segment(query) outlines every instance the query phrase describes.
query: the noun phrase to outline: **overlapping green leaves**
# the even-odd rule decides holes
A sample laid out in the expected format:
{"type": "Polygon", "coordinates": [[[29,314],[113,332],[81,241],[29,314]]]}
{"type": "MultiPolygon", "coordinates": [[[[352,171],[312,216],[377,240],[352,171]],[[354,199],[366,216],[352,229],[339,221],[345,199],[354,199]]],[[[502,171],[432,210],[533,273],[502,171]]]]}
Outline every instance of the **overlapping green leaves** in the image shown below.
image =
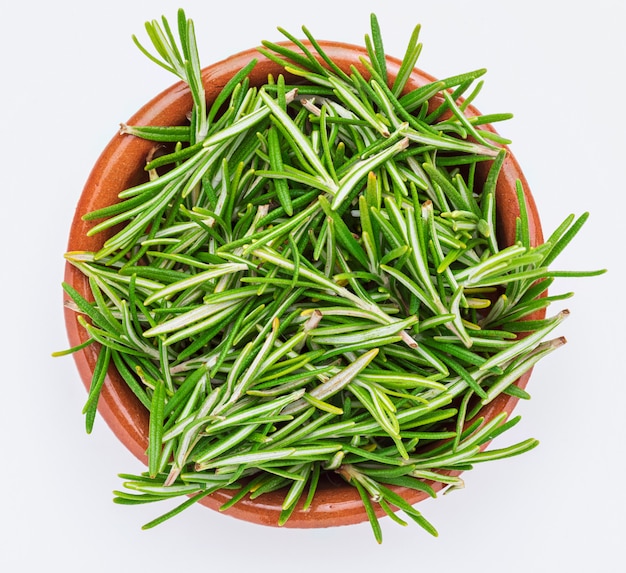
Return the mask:
{"type": "Polygon", "coordinates": [[[405,85],[421,49],[416,27],[395,80],[387,69],[380,30],[374,15],[364,63],[368,78],[355,68],[340,69],[305,28],[310,47],[285,32],[295,48],[266,42],[260,51],[301,81],[288,85],[286,76],[270,77],[265,85],[253,88],[246,77],[254,62],[237,74],[207,111],[193,25],[179,12],[179,46],[166,20],[146,24],[158,57],[142,51],[189,84],[194,100],[190,127],[124,126],[125,133],[171,145],[170,151],[148,163],[149,180],[123,192],[119,203],[86,216],[100,221],[93,233],[122,225],[97,253],[68,253],[65,257],[91,280],[93,303],[67,284],[66,289],[92,342],[102,347],[85,410],[90,431],[106,368],[112,362],[150,413],[149,468],[143,476],[124,476],[126,491],[116,492],[116,502],[134,505],[184,495],[192,497],[146,527],[152,527],[222,487],[238,490],[224,510],[242,498],[280,489],[286,492],[279,523],[312,505],[321,472],[337,472],[358,490],[379,542],[382,538],[374,506],[405,526],[396,509],[434,535],[437,531],[393,489],[398,486],[435,494],[424,480],[459,486],[446,470],[468,470],[474,463],[521,453],[537,445],[534,440],[484,453],[486,444],[513,424],[503,415],[484,422],[479,407],[503,393],[526,398],[514,381],[562,342],[544,340],[566,315],[519,321],[565,296],[541,296],[557,275],[548,267],[581,227],[585,219],[567,219],[544,245],[532,245],[522,188],[518,189],[520,216],[514,245],[497,245],[495,186],[506,152],[503,140],[463,113],[480,89],[481,70],[405,92],[405,85]],[[490,166],[484,187],[476,187],[476,171],[483,162],[490,166]],[[440,102],[434,109],[427,104],[439,93],[440,102]]]}

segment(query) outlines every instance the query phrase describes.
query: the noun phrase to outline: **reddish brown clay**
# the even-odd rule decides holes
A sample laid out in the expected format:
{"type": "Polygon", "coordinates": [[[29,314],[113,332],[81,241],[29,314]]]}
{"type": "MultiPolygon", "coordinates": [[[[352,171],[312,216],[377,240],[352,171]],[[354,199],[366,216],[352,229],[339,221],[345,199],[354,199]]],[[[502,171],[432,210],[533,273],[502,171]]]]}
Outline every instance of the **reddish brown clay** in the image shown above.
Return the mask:
{"type": "MultiPolygon", "coordinates": [[[[82,221],[83,214],[117,202],[121,191],[144,180],[144,164],[152,144],[129,135],[118,135],[112,139],[95,164],[78,202],[69,237],[68,251],[97,251],[110,234],[102,233],[88,238],[87,233],[94,223],[82,221]]],[[[99,402],[99,413],[122,443],[139,459],[146,463],[148,413],[129,389],[113,367],[108,373],[99,402]]],[[[312,528],[352,524],[365,521],[367,517],[355,488],[336,476],[321,483],[314,502],[307,512],[296,509],[285,527],[312,528]]],[[[509,152],[497,184],[498,223],[501,244],[512,244],[519,208],[515,189],[518,178],[524,186],[531,231],[535,245],[543,241],[541,226],[535,203],[522,172],[513,155],[509,152]]],[[[253,48],[205,68],[203,74],[208,102],[212,101],[231,77],[252,59],[257,58],[259,62],[250,75],[251,85],[260,85],[266,82],[268,74],[277,75],[283,71],[275,64],[262,56],[253,48]]],[[[179,83],[166,90],[145,105],[127,122],[131,125],[180,125],[185,123],[187,114],[191,107],[191,97],[187,88],[179,83]]],[[[244,498],[225,513],[231,516],[254,523],[273,526],[277,524],[284,492],[274,492],[255,499],[244,498]]],[[[345,72],[353,65],[364,71],[360,60],[365,54],[364,48],[335,42],[320,42],[328,54],[345,72]]],[[[98,352],[96,345],[92,345],[73,355],[84,386],[89,387],[98,352]]],[[[481,414],[487,422],[502,412],[511,413],[518,400],[502,394],[482,410],[481,414]]],[[[87,337],[85,330],[78,324],[75,312],[66,309],[65,318],[70,345],[81,344],[87,337]]],[[[67,263],[64,280],[89,299],[90,295],[88,283],[84,276],[72,266],[67,263]]],[[[216,510],[234,494],[229,491],[222,491],[205,498],[202,503],[216,510]]],[[[408,91],[435,80],[430,75],[415,69],[407,85],[408,91]]],[[[427,497],[423,493],[401,488],[396,488],[412,505],[427,497]]],[[[398,60],[388,57],[389,76],[394,79],[400,64],[398,60]]],[[[520,387],[525,387],[530,376],[529,372],[517,382],[520,387]]],[[[467,113],[478,114],[477,110],[470,106],[467,113]]],[[[442,484],[432,484],[437,491],[442,484]]]]}

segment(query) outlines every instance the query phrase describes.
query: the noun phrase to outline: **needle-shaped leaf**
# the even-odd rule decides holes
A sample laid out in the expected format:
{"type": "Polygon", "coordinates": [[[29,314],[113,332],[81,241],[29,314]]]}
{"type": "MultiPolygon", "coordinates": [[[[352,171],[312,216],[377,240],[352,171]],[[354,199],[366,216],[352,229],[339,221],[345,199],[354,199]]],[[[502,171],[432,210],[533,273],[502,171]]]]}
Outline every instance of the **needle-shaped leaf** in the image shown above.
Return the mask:
{"type": "Polygon", "coordinates": [[[164,414],[166,399],[165,384],[162,380],[158,380],[154,389],[151,401],[149,429],[148,450],[148,470],[151,477],[155,477],[158,472],[159,462],[162,445],[164,414]]]}

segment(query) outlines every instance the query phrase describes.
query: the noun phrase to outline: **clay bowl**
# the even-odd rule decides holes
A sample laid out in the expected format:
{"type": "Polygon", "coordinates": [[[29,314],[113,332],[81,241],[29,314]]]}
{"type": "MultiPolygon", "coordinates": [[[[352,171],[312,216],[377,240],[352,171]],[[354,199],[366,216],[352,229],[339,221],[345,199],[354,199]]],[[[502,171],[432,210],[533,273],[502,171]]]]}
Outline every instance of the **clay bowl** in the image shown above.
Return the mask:
{"type": "MultiPolygon", "coordinates": [[[[113,137],[95,164],[78,202],[69,237],[68,251],[82,250],[97,251],[109,235],[102,233],[89,238],[86,234],[92,224],[81,219],[84,214],[117,202],[119,192],[145,180],[145,158],[153,144],[128,135],[117,135],[113,137]]],[[[146,451],[148,439],[148,413],[129,389],[116,370],[110,368],[99,399],[99,413],[120,441],[139,459],[147,464],[146,451]]],[[[356,489],[337,476],[321,482],[314,502],[307,512],[296,509],[284,527],[313,528],[352,524],[365,521],[367,517],[356,489]]],[[[517,179],[521,180],[524,186],[530,226],[535,245],[543,241],[541,226],[535,203],[522,172],[513,155],[509,152],[497,184],[497,213],[500,245],[512,244],[519,208],[515,190],[517,179]]],[[[260,61],[249,76],[252,85],[265,84],[268,74],[276,76],[284,71],[274,63],[264,58],[254,48],[235,55],[204,69],[203,75],[208,101],[212,101],[230,78],[254,57],[260,61]]],[[[175,84],[144,105],[127,123],[131,125],[183,125],[191,105],[191,97],[184,84],[175,84]]],[[[225,513],[252,523],[276,526],[284,494],[275,491],[253,500],[244,498],[225,513]]],[[[322,42],[323,47],[333,60],[347,72],[352,64],[364,72],[359,59],[365,55],[364,48],[335,42],[322,42]]],[[[96,345],[91,345],[74,355],[78,371],[85,386],[89,387],[98,352],[96,345]]],[[[487,422],[502,412],[511,413],[518,400],[506,395],[502,395],[481,410],[481,414],[487,422]]],[[[65,321],[70,344],[76,346],[87,339],[85,331],[78,323],[75,312],[65,309],[65,321]]],[[[67,264],[64,279],[86,298],[91,299],[88,283],[84,276],[72,266],[67,264]]],[[[232,496],[232,492],[223,491],[204,498],[202,504],[216,510],[232,496]]],[[[407,90],[415,89],[435,79],[416,68],[407,84],[407,90]]],[[[413,505],[426,497],[422,492],[396,488],[413,505]]],[[[394,78],[400,64],[398,60],[388,57],[389,77],[394,78]]],[[[525,388],[530,376],[530,371],[516,383],[525,388]]],[[[485,177],[488,166],[483,164],[484,170],[478,176],[485,177]]],[[[478,114],[477,110],[470,106],[467,113],[478,114]]],[[[443,486],[432,483],[436,491],[443,486]]]]}

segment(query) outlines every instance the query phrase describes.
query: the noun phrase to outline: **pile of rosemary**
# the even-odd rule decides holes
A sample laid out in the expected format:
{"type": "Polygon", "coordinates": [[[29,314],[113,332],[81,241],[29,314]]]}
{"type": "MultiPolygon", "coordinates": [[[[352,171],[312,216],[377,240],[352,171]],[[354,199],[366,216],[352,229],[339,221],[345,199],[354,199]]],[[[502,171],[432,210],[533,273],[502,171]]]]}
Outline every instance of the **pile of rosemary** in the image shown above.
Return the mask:
{"type": "Polygon", "coordinates": [[[502,249],[496,241],[495,186],[509,143],[483,126],[508,118],[509,114],[469,117],[463,112],[480,90],[483,69],[403,92],[421,49],[416,26],[396,79],[389,79],[378,21],[372,16],[371,36],[366,36],[365,74],[338,69],[305,27],[308,46],[281,29],[293,47],[265,42],[259,52],[284,66],[287,77],[269,77],[262,87],[251,86],[247,77],[255,60],[235,75],[210,106],[205,101],[193,23],[180,10],[177,38],[165,18],[145,24],[156,55],[135,43],[151,59],[186,82],[194,99],[188,126],[122,126],[122,132],[168,146],[167,153],[147,158],[148,181],[123,191],[119,203],[87,215],[96,233],[122,225],[98,252],[67,252],[66,259],[88,277],[94,301],[90,303],[69,285],[64,286],[92,343],[102,345],[84,411],[91,431],[106,370],[112,363],[150,413],[147,473],[123,476],[125,491],[115,492],[115,502],[133,504],[188,496],[181,505],[143,527],[152,527],[220,488],[238,488],[230,504],[282,488],[285,494],[280,524],[286,523],[301,497],[307,510],[323,472],[336,472],[359,491],[378,542],[382,533],[373,509],[378,504],[396,522],[406,524],[396,510],[436,535],[433,525],[391,488],[400,485],[434,494],[429,481],[456,488],[463,483],[442,470],[468,470],[473,464],[526,452],[538,443],[533,439],[497,450],[484,450],[484,445],[519,421],[503,414],[484,424],[478,409],[502,393],[529,398],[514,382],[564,339],[545,340],[568,312],[531,322],[524,317],[570,295],[545,296],[555,276],[594,274],[549,271],[548,266],[576,234],[588,215],[567,218],[543,245],[532,247],[522,186],[517,188],[521,207],[515,243],[502,249]],[[474,184],[479,163],[490,165],[485,185],[474,184]],[[437,95],[442,103],[429,111],[429,102],[437,95]]]}

